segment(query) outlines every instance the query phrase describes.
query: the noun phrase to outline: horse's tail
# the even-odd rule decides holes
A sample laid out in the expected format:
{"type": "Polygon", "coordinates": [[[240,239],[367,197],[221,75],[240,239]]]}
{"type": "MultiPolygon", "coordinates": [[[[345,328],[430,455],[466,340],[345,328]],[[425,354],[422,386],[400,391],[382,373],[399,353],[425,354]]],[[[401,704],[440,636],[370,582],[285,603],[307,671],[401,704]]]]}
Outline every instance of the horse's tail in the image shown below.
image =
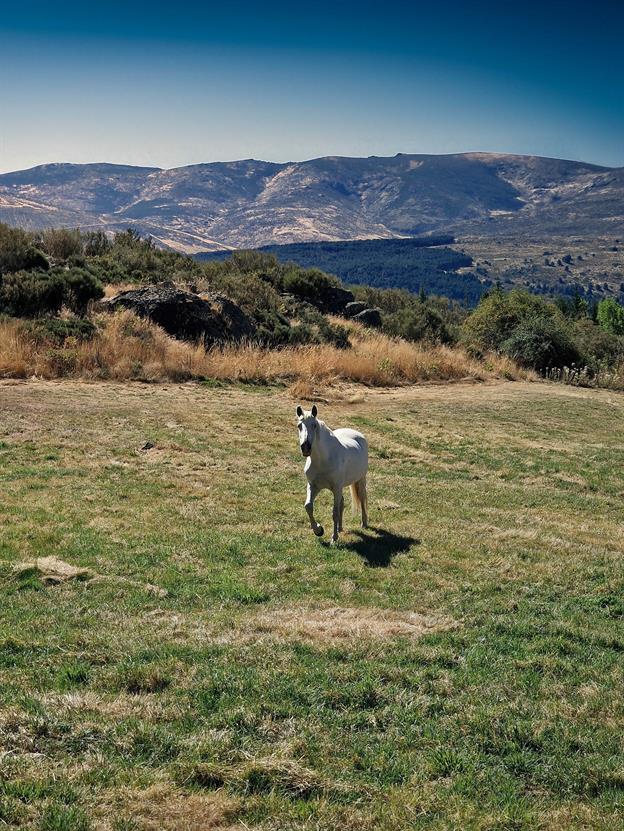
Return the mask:
{"type": "Polygon", "coordinates": [[[358,491],[357,483],[352,483],[350,487],[352,506],[353,513],[357,513],[361,508],[361,500],[358,491]]]}
{"type": "Polygon", "coordinates": [[[366,476],[350,485],[351,496],[352,502],[352,506],[354,513],[367,510],[366,476]]]}

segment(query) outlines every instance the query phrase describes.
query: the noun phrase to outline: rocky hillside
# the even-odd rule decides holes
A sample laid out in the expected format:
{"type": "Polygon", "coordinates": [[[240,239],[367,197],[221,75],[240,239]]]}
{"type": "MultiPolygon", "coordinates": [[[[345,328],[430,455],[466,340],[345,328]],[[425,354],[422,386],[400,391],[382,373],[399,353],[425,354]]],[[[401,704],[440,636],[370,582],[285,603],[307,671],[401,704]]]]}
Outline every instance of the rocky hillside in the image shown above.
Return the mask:
{"type": "Polygon", "coordinates": [[[251,160],[197,165],[168,170],[105,164],[52,164],[0,176],[0,221],[30,229],[64,225],[116,230],[131,225],[169,247],[188,252],[308,241],[398,237],[434,232],[488,235],[493,233],[624,234],[624,168],[607,168],[589,164],[540,157],[477,153],[439,156],[402,154],[389,158],[359,158],[327,157],[299,163],[280,164],[251,160]]]}

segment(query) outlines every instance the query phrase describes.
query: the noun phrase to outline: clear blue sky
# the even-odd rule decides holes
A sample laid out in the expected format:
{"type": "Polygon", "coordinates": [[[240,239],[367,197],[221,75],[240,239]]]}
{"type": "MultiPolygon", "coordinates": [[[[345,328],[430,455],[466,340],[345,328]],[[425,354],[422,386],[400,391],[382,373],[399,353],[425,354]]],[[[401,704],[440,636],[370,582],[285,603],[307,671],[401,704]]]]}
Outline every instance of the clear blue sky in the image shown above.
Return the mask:
{"type": "Polygon", "coordinates": [[[624,2],[526,2],[514,4],[441,0],[425,3],[318,2],[212,3],[109,2],[95,7],[83,2],[54,3],[22,0],[0,8],[0,170],[7,171],[53,161],[102,161],[170,167],[193,163],[253,157],[281,162],[325,155],[393,155],[398,152],[438,153],[480,150],[549,155],[624,166],[624,2]]]}

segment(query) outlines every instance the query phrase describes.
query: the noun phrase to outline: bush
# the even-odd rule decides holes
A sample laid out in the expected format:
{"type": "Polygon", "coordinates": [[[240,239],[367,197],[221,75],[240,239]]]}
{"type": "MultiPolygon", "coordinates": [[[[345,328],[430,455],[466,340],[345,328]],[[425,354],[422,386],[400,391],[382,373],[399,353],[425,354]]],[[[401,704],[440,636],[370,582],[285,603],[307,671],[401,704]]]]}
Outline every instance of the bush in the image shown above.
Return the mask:
{"type": "Polygon", "coordinates": [[[575,322],[573,329],[573,338],[581,354],[581,363],[594,371],[607,367],[615,366],[624,361],[624,337],[615,335],[594,324],[592,320],[585,318],[575,322]]]}
{"type": "Polygon", "coordinates": [[[65,283],[58,273],[35,271],[21,271],[3,276],[0,283],[0,312],[17,317],[34,317],[45,314],[58,313],[63,304],[65,297],[65,283]]]}
{"type": "Polygon", "coordinates": [[[315,304],[321,302],[330,289],[338,287],[341,283],[335,278],[317,269],[302,269],[297,266],[293,266],[283,275],[279,289],[315,304]]]}
{"type": "Polygon", "coordinates": [[[524,367],[540,371],[550,367],[568,366],[581,358],[578,350],[561,324],[556,318],[543,316],[530,318],[519,323],[512,331],[511,335],[501,344],[500,352],[524,367]]]}
{"type": "Polygon", "coordinates": [[[152,283],[175,279],[180,282],[191,282],[201,276],[202,270],[199,264],[189,257],[172,251],[158,249],[150,238],[143,238],[135,231],[130,229],[116,234],[112,242],[91,238],[85,242],[85,254],[87,243],[99,250],[89,260],[89,269],[102,283],[152,283]]]}
{"type": "Polygon", "coordinates": [[[36,343],[51,343],[58,346],[64,345],[67,340],[74,340],[80,342],[89,340],[96,334],[96,327],[91,321],[84,319],[44,318],[29,322],[25,329],[36,343]]]}
{"type": "Polygon", "coordinates": [[[84,253],[86,257],[100,256],[110,251],[112,245],[111,241],[103,231],[89,231],[83,233],[84,253]]]}
{"type": "Polygon", "coordinates": [[[455,343],[458,339],[460,325],[467,316],[467,311],[456,302],[438,296],[428,296],[423,292],[417,295],[402,289],[380,289],[367,286],[350,286],[357,300],[361,300],[371,307],[379,308],[383,314],[383,331],[414,341],[424,340],[433,343],[455,343]]]}
{"type": "Polygon", "coordinates": [[[481,354],[487,351],[500,351],[503,343],[511,337],[516,327],[532,319],[562,319],[561,313],[555,306],[536,296],[522,290],[513,290],[507,294],[497,288],[481,300],[478,307],[462,324],[462,339],[471,351],[477,354],[481,354]]]}
{"type": "Polygon", "coordinates": [[[46,257],[34,244],[31,236],[20,229],[14,229],[0,223],[0,276],[17,271],[46,270],[50,267],[46,257]]]}
{"type": "Polygon", "coordinates": [[[601,301],[598,305],[596,314],[598,324],[602,330],[614,335],[624,335],[624,307],[613,298],[609,298],[601,301]]]}
{"type": "Polygon", "coordinates": [[[81,257],[84,252],[83,237],[79,229],[71,229],[62,228],[58,229],[51,229],[45,230],[41,236],[41,246],[43,250],[55,260],[66,262],[72,257],[81,257]]]}
{"type": "Polygon", "coordinates": [[[79,313],[84,313],[90,300],[97,299],[103,296],[103,290],[100,283],[90,273],[83,269],[63,270],[58,268],[48,271],[21,271],[0,277],[0,312],[17,317],[35,317],[57,313],[63,305],[79,313]]]}
{"type": "Polygon", "coordinates": [[[440,314],[425,303],[421,302],[411,308],[405,308],[386,318],[384,329],[390,333],[400,336],[408,340],[417,341],[425,340],[434,343],[449,344],[454,340],[440,314]]]}
{"type": "Polygon", "coordinates": [[[99,280],[88,271],[80,268],[75,268],[62,273],[65,283],[65,304],[74,311],[79,314],[84,314],[90,301],[99,299],[104,296],[104,291],[99,280]]]}

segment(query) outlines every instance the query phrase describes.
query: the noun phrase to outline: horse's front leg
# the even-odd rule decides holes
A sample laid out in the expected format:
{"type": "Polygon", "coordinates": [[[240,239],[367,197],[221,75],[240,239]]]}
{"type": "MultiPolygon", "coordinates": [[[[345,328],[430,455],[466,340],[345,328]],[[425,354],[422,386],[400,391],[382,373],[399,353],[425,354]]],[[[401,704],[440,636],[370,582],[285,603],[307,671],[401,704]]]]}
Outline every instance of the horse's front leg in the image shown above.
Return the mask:
{"type": "Polygon", "coordinates": [[[304,506],[309,518],[311,527],[315,535],[321,537],[324,533],[323,526],[318,524],[314,518],[313,509],[314,511],[314,501],[319,492],[320,489],[308,482],[306,501],[304,506]]]}
{"type": "Polygon", "coordinates": [[[344,491],[341,495],[340,507],[339,524],[339,531],[342,532],[343,530],[343,517],[345,504],[344,495],[344,491]]]}
{"type": "Polygon", "coordinates": [[[343,498],[342,489],[334,491],[333,513],[332,511],[333,523],[333,533],[331,539],[332,545],[338,541],[338,534],[341,529],[342,516],[343,498]]]}

